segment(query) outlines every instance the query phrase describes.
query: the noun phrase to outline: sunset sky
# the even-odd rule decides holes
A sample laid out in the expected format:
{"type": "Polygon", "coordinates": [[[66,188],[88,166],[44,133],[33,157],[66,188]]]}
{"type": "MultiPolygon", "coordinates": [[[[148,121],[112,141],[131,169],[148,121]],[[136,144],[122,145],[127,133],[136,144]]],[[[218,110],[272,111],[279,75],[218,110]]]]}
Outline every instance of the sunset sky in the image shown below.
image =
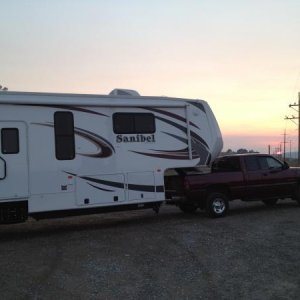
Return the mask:
{"type": "Polygon", "coordinates": [[[226,0],[162,0],[145,1],[141,0],[102,0],[0,0],[1,7],[0,30],[0,85],[8,86],[9,90],[106,94],[116,87],[134,89],[142,95],[169,96],[203,99],[209,102],[219,123],[224,139],[224,150],[244,148],[266,152],[270,143],[273,151],[282,142],[285,128],[293,149],[297,148],[297,126],[290,121],[283,120],[286,115],[298,114],[287,106],[297,101],[300,88],[300,0],[226,0]]]}

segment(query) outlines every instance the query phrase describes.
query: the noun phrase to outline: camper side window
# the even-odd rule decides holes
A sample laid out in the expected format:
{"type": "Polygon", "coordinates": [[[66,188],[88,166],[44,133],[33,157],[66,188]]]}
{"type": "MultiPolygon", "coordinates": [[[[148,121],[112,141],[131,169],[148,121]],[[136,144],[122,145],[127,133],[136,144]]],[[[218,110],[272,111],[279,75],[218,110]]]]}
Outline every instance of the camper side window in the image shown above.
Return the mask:
{"type": "Polygon", "coordinates": [[[116,113],[114,114],[113,115],[113,125],[114,133],[121,134],[135,134],[139,133],[144,134],[154,133],[155,131],[155,119],[153,114],[149,113],[116,113]]]}
{"type": "Polygon", "coordinates": [[[55,112],[54,117],[55,142],[55,146],[56,158],[59,160],[71,160],[75,158],[75,146],[74,129],[74,125],[73,114],[70,112],[55,112]]]}
{"type": "Polygon", "coordinates": [[[3,128],[1,131],[1,148],[2,154],[15,154],[19,153],[19,130],[16,128],[3,128]]]}

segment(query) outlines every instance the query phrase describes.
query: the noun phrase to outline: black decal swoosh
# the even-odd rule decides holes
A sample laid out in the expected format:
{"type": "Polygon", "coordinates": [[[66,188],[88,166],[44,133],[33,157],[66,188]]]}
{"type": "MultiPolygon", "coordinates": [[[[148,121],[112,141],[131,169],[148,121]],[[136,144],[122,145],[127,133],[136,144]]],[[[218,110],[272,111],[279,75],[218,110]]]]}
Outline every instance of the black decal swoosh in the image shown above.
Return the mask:
{"type": "Polygon", "coordinates": [[[102,137],[92,132],[82,129],[76,127],[74,131],[77,135],[82,137],[87,140],[91,141],[92,143],[96,145],[97,149],[96,153],[89,154],[83,153],[78,153],[78,154],[83,156],[94,157],[105,158],[111,156],[114,151],[115,153],[115,150],[112,144],[102,137]]]}
{"type": "MultiPolygon", "coordinates": [[[[131,152],[142,155],[146,156],[159,158],[166,159],[184,160],[188,160],[189,158],[189,157],[188,153],[185,154],[181,153],[177,155],[174,153],[160,152],[162,153],[150,153],[134,151],[131,151],[131,152]]],[[[191,158],[194,159],[199,158],[199,156],[200,155],[196,154],[191,158]]]]}
{"type": "MultiPolygon", "coordinates": [[[[184,155],[188,155],[189,151],[188,152],[188,148],[183,148],[185,149],[175,150],[162,150],[150,149],[153,151],[158,153],[158,152],[162,153],[171,154],[184,155]]],[[[196,155],[198,154],[193,148],[192,153],[192,154],[196,155]]]]}
{"type": "MultiPolygon", "coordinates": [[[[168,111],[160,110],[162,109],[150,108],[145,108],[141,107],[139,108],[143,108],[143,109],[159,113],[170,117],[174,119],[176,119],[185,123],[187,123],[187,122],[186,118],[183,117],[179,115],[172,113],[168,111]]],[[[189,124],[197,128],[198,129],[200,128],[197,125],[190,121],[189,124]]]]}
{"type": "MultiPolygon", "coordinates": [[[[125,188],[125,185],[122,183],[115,182],[103,180],[85,176],[79,176],[74,173],[64,171],[64,173],[83,179],[100,184],[119,188],[125,188]]],[[[164,186],[141,185],[137,184],[128,184],[128,190],[140,191],[149,192],[164,192],[164,186]]],[[[86,183],[95,188],[103,191],[114,192],[116,192],[113,190],[105,189],[94,185],[89,182],[86,183]]]]}
{"type": "Polygon", "coordinates": [[[211,154],[210,153],[206,147],[203,144],[195,142],[192,139],[192,146],[193,150],[197,152],[199,157],[200,157],[200,165],[204,165],[207,164],[210,159],[211,154]]]}
{"type": "Polygon", "coordinates": [[[49,122],[47,123],[41,123],[33,122],[30,124],[35,125],[37,125],[47,127],[54,128],[54,124],[49,122]]]}
{"type": "Polygon", "coordinates": [[[89,185],[97,189],[104,191],[111,192],[116,192],[114,190],[110,190],[99,187],[94,185],[90,183],[86,183],[89,185]]]}
{"type": "Polygon", "coordinates": [[[136,184],[128,184],[128,189],[131,190],[138,191],[151,192],[155,192],[155,186],[140,185],[136,184]]]}
{"type": "MultiPolygon", "coordinates": [[[[102,137],[94,133],[87,130],[76,127],[75,126],[74,131],[75,135],[80,136],[85,139],[93,143],[97,147],[97,151],[98,152],[89,154],[90,153],[76,153],[76,154],[89,157],[100,158],[105,158],[110,157],[115,150],[112,144],[108,141],[102,137]]],[[[47,127],[54,128],[54,124],[49,122],[47,123],[36,123],[34,122],[30,124],[37,125],[47,127]]]]}
{"type": "Polygon", "coordinates": [[[197,101],[188,101],[189,103],[198,108],[205,113],[206,113],[205,109],[202,103],[201,103],[197,101]]]}
{"type": "Polygon", "coordinates": [[[191,132],[191,137],[198,142],[199,142],[204,145],[208,148],[209,148],[207,142],[206,144],[205,140],[195,133],[191,131],[190,134],[191,132]]]}
{"type": "MultiPolygon", "coordinates": [[[[77,174],[65,171],[63,171],[64,173],[77,177],[88,180],[89,181],[95,182],[95,179],[88,177],[82,177],[77,175],[77,174]]],[[[97,189],[105,191],[114,192],[114,190],[110,190],[102,188],[99,187],[92,184],[88,182],[87,184],[88,184],[93,187],[97,189]]]]}
{"type": "Polygon", "coordinates": [[[157,116],[155,116],[155,118],[161,121],[173,126],[174,127],[175,127],[181,131],[185,133],[187,132],[187,128],[174,122],[164,118],[157,116]]]}
{"type": "MultiPolygon", "coordinates": [[[[186,134],[187,132],[187,128],[183,126],[173,122],[164,118],[158,117],[156,115],[156,118],[166,123],[175,127],[186,134]]],[[[208,147],[208,146],[204,139],[203,139],[198,135],[195,132],[191,131],[190,130],[191,137],[195,138],[196,139],[202,143],[206,146],[208,147]]]]}
{"type": "Polygon", "coordinates": [[[164,191],[164,187],[162,186],[154,186],[146,185],[132,184],[128,184],[128,190],[140,191],[147,192],[162,192],[164,191]]]}
{"type": "MultiPolygon", "coordinates": [[[[112,187],[122,188],[123,189],[125,188],[125,184],[123,183],[118,182],[110,181],[99,179],[94,178],[85,176],[79,176],[79,177],[88,181],[94,182],[100,184],[112,187]]],[[[158,187],[158,189],[160,192],[162,188],[161,186],[157,187],[150,185],[129,184],[128,184],[128,190],[138,191],[151,192],[155,192],[158,187]]],[[[102,190],[106,190],[93,185],[91,183],[87,183],[90,185],[96,188],[98,188],[102,190]]],[[[109,191],[111,190],[107,190],[105,191],[109,191]]]]}
{"type": "Polygon", "coordinates": [[[62,171],[65,173],[71,175],[75,177],[77,177],[77,174],[65,171],[62,171]]]}
{"type": "Polygon", "coordinates": [[[101,184],[112,187],[120,188],[124,189],[125,187],[124,183],[122,183],[110,181],[94,178],[85,176],[84,176],[79,176],[79,177],[88,181],[94,182],[100,184],[101,184]]]}
{"type": "Polygon", "coordinates": [[[147,192],[161,192],[162,188],[164,192],[163,186],[142,185],[136,184],[128,184],[128,190],[140,191],[147,192]]]}
{"type": "Polygon", "coordinates": [[[172,137],[186,144],[188,144],[188,139],[184,138],[181,137],[174,134],[169,133],[164,131],[161,132],[172,137]]]}
{"type": "Polygon", "coordinates": [[[78,106],[66,105],[54,105],[44,104],[46,105],[40,104],[26,104],[26,106],[44,107],[47,107],[59,109],[64,109],[72,111],[78,111],[86,113],[98,115],[106,117],[110,117],[108,115],[84,108],[78,106]]]}

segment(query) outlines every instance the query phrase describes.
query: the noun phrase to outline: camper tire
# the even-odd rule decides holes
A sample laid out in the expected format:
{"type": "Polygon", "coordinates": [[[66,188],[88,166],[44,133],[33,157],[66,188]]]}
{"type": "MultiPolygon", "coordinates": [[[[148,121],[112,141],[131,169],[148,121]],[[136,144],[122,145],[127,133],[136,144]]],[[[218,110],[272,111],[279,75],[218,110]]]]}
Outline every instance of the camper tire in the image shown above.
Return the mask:
{"type": "Polygon", "coordinates": [[[212,192],[210,193],[209,193],[206,199],[206,211],[208,216],[213,218],[217,218],[225,216],[227,213],[229,208],[229,204],[228,197],[224,192],[212,192]]]}

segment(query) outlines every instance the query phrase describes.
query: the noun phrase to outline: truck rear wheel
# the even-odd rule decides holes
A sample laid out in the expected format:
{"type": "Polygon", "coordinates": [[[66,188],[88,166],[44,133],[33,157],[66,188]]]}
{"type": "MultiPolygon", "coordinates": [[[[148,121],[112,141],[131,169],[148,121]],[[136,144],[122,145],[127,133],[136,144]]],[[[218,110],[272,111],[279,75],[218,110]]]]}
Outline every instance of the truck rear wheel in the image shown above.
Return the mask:
{"type": "Polygon", "coordinates": [[[227,195],[225,193],[219,192],[212,192],[207,196],[206,201],[206,211],[208,215],[209,216],[215,218],[221,217],[225,216],[229,208],[229,204],[227,195]]]}

